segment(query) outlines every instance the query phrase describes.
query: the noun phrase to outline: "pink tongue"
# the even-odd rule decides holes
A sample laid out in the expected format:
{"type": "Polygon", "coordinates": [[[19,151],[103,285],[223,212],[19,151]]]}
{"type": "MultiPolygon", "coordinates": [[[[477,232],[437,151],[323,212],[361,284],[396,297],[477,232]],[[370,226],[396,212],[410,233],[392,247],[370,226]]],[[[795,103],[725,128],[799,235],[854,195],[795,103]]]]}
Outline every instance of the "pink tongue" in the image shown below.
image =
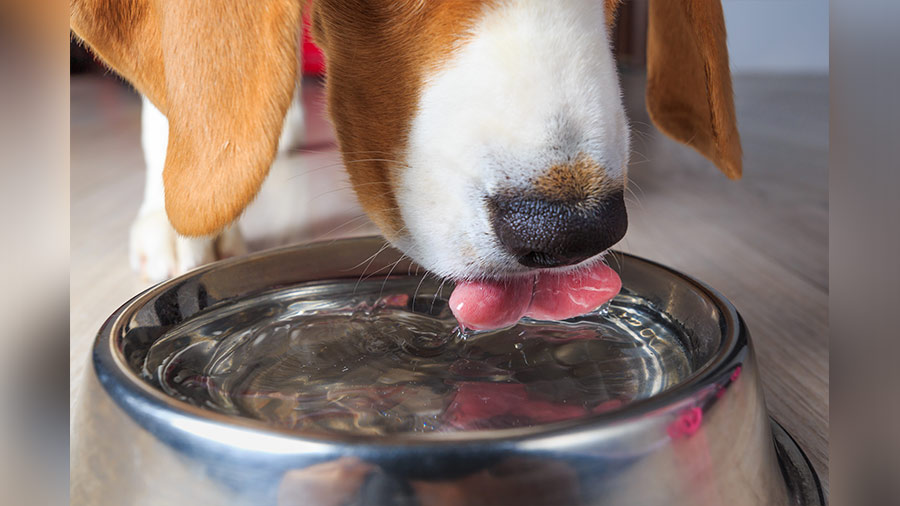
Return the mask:
{"type": "Polygon", "coordinates": [[[449,302],[453,313],[461,325],[469,329],[482,330],[500,328],[512,325],[524,315],[530,304],[532,297],[533,280],[529,276],[501,281],[484,281],[462,282],[456,285],[451,295],[449,302]]]}
{"type": "Polygon", "coordinates": [[[462,282],[456,285],[449,302],[453,313],[461,325],[474,330],[484,330],[500,328],[512,325],[524,316],[545,320],[560,320],[574,317],[592,311],[615,296],[621,288],[621,282],[616,272],[604,264],[598,263],[590,269],[567,273],[538,273],[536,279],[525,277],[501,281],[482,281],[462,282]]]}

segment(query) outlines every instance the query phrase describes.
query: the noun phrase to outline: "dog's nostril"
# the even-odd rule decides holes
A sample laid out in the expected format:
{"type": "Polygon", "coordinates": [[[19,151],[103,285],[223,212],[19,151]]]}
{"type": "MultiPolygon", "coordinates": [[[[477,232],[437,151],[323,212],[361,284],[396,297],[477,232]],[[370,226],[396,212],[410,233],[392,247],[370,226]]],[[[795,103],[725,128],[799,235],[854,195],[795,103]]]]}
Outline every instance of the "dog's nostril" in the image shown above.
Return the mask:
{"type": "Polygon", "coordinates": [[[583,202],[574,204],[529,197],[496,196],[488,199],[492,224],[495,234],[504,248],[522,264],[530,267],[547,268],[576,264],[609,248],[623,237],[627,228],[627,217],[622,190],[591,203],[583,202]]]}
{"type": "Polygon", "coordinates": [[[554,255],[543,252],[531,251],[520,256],[516,259],[522,264],[531,267],[551,268],[569,264],[570,263],[554,255]]]}

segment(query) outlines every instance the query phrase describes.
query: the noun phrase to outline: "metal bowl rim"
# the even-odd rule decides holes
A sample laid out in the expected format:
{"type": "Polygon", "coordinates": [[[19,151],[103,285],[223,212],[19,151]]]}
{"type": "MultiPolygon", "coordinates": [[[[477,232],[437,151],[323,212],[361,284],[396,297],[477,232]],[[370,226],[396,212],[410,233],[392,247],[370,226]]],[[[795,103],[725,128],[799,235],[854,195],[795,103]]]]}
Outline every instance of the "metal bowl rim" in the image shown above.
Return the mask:
{"type": "MultiPolygon", "coordinates": [[[[143,425],[142,417],[159,417],[212,427],[254,432],[259,435],[272,436],[291,442],[312,445],[361,445],[373,448],[394,447],[430,447],[448,445],[483,444],[487,442],[501,445],[561,436],[575,432],[608,430],[648,414],[667,410],[684,405],[714,380],[732,369],[740,352],[749,345],[749,337],[744,322],[735,308],[725,297],[703,282],[657,262],[619,251],[613,254],[661,269],[692,286],[715,305],[725,321],[725,330],[719,348],[708,361],[680,383],[654,396],[627,404],[622,408],[577,419],[517,428],[427,434],[409,433],[378,437],[364,435],[308,433],[274,426],[249,418],[231,416],[198,407],[166,395],[135,374],[118,353],[114,331],[120,327],[123,318],[160,293],[187,280],[215,270],[226,269],[236,264],[257,262],[266,258],[327,245],[331,247],[347,247],[360,242],[379,238],[374,235],[280,247],[208,264],[146,289],[123,304],[101,326],[93,347],[93,368],[107,394],[133,418],[143,425]]],[[[230,443],[223,438],[219,442],[226,446],[230,443]]]]}

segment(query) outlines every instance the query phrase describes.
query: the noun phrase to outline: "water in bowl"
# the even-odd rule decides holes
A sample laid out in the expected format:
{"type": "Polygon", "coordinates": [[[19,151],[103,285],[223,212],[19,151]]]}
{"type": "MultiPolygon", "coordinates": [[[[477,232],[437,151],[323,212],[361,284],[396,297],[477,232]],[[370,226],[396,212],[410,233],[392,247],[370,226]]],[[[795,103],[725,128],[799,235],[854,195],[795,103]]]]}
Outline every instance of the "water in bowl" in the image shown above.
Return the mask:
{"type": "Polygon", "coordinates": [[[412,277],[398,277],[381,281],[331,281],[285,288],[208,309],[162,336],[147,353],[141,374],[168,394],[208,410],[260,420],[272,425],[312,433],[344,433],[378,435],[417,432],[442,432],[522,427],[591,416],[661,392],[693,372],[681,338],[684,330],[641,298],[624,292],[595,313],[563,322],[522,321],[514,327],[496,331],[468,333],[459,329],[446,302],[450,291],[412,277]]]}

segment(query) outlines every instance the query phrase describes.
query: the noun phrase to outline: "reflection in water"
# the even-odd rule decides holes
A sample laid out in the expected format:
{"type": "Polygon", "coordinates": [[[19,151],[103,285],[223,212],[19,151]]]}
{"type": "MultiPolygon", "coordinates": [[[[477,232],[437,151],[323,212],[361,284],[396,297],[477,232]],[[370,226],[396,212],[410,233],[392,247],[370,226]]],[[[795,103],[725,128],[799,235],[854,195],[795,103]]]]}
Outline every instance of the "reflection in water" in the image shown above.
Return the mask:
{"type": "Polygon", "coordinates": [[[523,321],[513,327],[499,331],[462,333],[447,306],[448,289],[439,293],[436,286],[419,286],[418,278],[400,278],[367,282],[342,281],[308,284],[278,290],[205,311],[167,333],[152,346],[144,362],[143,377],[170,395],[206,409],[261,420],[280,427],[318,433],[391,434],[409,432],[480,430],[527,426],[584,417],[653,395],[684,379],[692,370],[680,338],[680,328],[640,299],[623,293],[596,313],[563,322],[523,321]]]}

